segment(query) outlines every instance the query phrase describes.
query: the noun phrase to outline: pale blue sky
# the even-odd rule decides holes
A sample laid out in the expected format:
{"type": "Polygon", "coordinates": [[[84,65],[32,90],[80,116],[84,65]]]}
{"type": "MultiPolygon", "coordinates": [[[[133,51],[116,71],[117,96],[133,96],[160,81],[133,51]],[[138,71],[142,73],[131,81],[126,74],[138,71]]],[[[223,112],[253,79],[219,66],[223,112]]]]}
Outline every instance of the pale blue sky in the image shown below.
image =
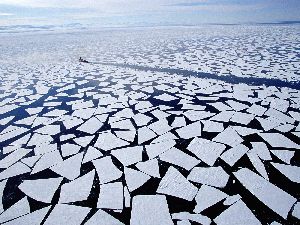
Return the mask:
{"type": "Polygon", "coordinates": [[[74,23],[88,24],[98,26],[124,26],[137,25],[141,26],[154,25],[176,25],[181,24],[196,25],[206,23],[232,23],[265,22],[292,21],[300,20],[300,0],[200,0],[97,0],[14,0],[0,0],[0,26],[15,25],[53,25],[60,25],[74,23]]]}

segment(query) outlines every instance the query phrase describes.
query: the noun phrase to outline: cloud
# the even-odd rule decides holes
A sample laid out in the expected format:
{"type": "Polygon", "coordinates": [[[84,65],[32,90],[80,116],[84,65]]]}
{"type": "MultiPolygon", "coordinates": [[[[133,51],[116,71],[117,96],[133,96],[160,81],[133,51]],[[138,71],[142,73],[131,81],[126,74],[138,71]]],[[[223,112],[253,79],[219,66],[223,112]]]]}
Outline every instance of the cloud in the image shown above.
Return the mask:
{"type": "Polygon", "coordinates": [[[4,17],[9,16],[13,16],[15,14],[9,13],[1,13],[0,11],[0,16],[4,16],[2,17],[6,16],[4,17]]]}
{"type": "Polygon", "coordinates": [[[264,21],[279,20],[299,19],[297,7],[300,8],[299,0],[198,0],[47,0],[0,0],[0,7],[3,13],[1,20],[13,20],[18,17],[30,21],[29,18],[33,18],[31,22],[44,21],[44,17],[48,18],[48,22],[58,19],[63,23],[67,23],[74,20],[82,22],[93,23],[112,23],[116,21],[124,23],[128,20],[134,20],[139,23],[150,23],[154,21],[162,23],[189,24],[198,24],[200,20],[202,23],[219,22],[241,22],[257,20],[264,21]],[[8,16],[8,14],[14,14],[14,16],[8,16]]]}

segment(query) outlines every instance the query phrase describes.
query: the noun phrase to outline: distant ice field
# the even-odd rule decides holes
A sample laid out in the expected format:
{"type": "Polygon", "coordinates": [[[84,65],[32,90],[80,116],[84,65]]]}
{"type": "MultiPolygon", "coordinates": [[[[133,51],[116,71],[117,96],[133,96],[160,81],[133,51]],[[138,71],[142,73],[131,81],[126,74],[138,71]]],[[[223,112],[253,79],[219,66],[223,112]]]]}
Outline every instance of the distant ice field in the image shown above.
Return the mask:
{"type": "Polygon", "coordinates": [[[172,69],[179,69],[187,71],[202,72],[220,76],[231,75],[238,77],[254,77],[292,81],[299,81],[300,25],[285,25],[229,26],[215,25],[213,26],[190,27],[150,28],[130,28],[91,30],[73,32],[69,31],[64,32],[60,31],[44,33],[12,34],[2,34],[0,43],[1,47],[1,65],[8,63],[38,63],[42,61],[47,63],[56,62],[74,62],[81,56],[97,63],[113,63],[133,65],[138,65],[151,68],[172,69]]]}

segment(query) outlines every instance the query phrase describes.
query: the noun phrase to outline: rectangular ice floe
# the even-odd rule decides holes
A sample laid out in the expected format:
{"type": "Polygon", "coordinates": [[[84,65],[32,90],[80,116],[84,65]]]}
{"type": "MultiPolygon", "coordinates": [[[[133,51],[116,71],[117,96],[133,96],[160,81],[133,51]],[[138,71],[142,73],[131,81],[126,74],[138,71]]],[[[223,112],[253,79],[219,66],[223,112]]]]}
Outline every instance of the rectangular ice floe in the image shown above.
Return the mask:
{"type": "Polygon", "coordinates": [[[255,104],[253,104],[249,109],[248,107],[247,112],[254,115],[258,116],[262,116],[267,110],[267,109],[259,105],[255,104]]]}
{"type": "Polygon", "coordinates": [[[141,113],[137,113],[139,114],[135,114],[133,117],[134,120],[137,126],[144,126],[148,124],[152,119],[152,118],[141,113]]]}
{"type": "Polygon", "coordinates": [[[216,187],[221,187],[219,188],[225,187],[229,179],[229,175],[226,173],[222,167],[218,166],[219,167],[195,167],[190,173],[187,178],[187,179],[196,183],[199,183],[208,185],[216,187]]]}
{"type": "Polygon", "coordinates": [[[141,146],[137,146],[133,147],[130,147],[114,150],[110,153],[117,158],[124,166],[128,166],[137,162],[142,161],[142,157],[143,147],[141,146]]]}
{"type": "Polygon", "coordinates": [[[218,132],[218,133],[223,131],[224,130],[224,126],[223,123],[216,122],[208,120],[202,120],[204,121],[200,121],[203,123],[204,127],[203,126],[203,131],[210,132],[218,132]]]}
{"type": "Polygon", "coordinates": [[[222,154],[220,158],[224,161],[229,165],[232,166],[245,154],[249,151],[249,148],[242,144],[239,144],[231,148],[222,154]]]}
{"type": "Polygon", "coordinates": [[[110,183],[101,185],[100,188],[100,192],[97,204],[97,208],[108,209],[118,210],[122,210],[123,208],[123,195],[124,197],[123,190],[123,186],[121,182],[116,182],[114,183],[110,183]]]}
{"type": "Polygon", "coordinates": [[[146,174],[151,175],[149,176],[160,178],[160,175],[158,161],[157,159],[151,159],[146,161],[137,163],[136,166],[138,169],[146,174]]]}
{"type": "Polygon", "coordinates": [[[158,135],[152,131],[152,130],[147,127],[142,127],[137,130],[138,140],[138,144],[141,144],[154,138],[158,135]]]}
{"type": "Polygon", "coordinates": [[[134,197],[133,196],[132,205],[132,210],[131,214],[130,225],[151,225],[155,224],[174,225],[171,218],[169,211],[168,206],[166,199],[166,197],[161,195],[139,195],[134,197]]]}
{"type": "Polygon", "coordinates": [[[172,128],[173,127],[169,126],[168,121],[165,119],[161,119],[163,120],[160,120],[149,125],[148,128],[149,128],[155,132],[156,134],[161,135],[171,130],[172,128]]]}
{"type": "Polygon", "coordinates": [[[193,121],[197,121],[211,117],[215,115],[215,113],[213,113],[206,111],[199,111],[189,110],[183,113],[183,115],[187,117],[189,120],[193,121]]]}
{"type": "Polygon", "coordinates": [[[186,169],[186,170],[190,170],[198,164],[200,163],[200,160],[197,159],[193,157],[174,147],[163,153],[159,156],[160,160],[168,162],[174,165],[176,165],[186,169]]]}
{"type": "Polygon", "coordinates": [[[210,120],[214,121],[225,122],[229,122],[230,118],[231,119],[235,112],[233,111],[223,111],[218,114],[210,118],[210,120]]]}
{"type": "Polygon", "coordinates": [[[297,200],[297,199],[266,180],[260,176],[253,172],[248,169],[243,168],[236,172],[234,172],[235,177],[242,183],[242,185],[264,204],[282,217],[286,219],[292,207],[297,200]],[[277,203],[280,202],[280,204],[277,203]]]}
{"type": "Polygon", "coordinates": [[[27,197],[25,197],[23,198],[14,204],[9,208],[4,211],[4,212],[0,214],[0,223],[3,224],[3,223],[16,218],[24,215],[30,213],[30,208],[29,203],[27,197]]]}
{"type": "Polygon", "coordinates": [[[58,163],[50,168],[51,170],[60,175],[70,180],[73,180],[79,176],[80,174],[81,165],[83,157],[83,152],[82,152],[70,157],[63,161],[58,163]]]}
{"type": "Polygon", "coordinates": [[[233,122],[245,125],[247,125],[254,119],[254,115],[246,113],[239,112],[235,112],[233,116],[231,117],[230,121],[233,122]]]}
{"type": "Polygon", "coordinates": [[[73,144],[67,143],[61,146],[61,152],[63,157],[67,157],[68,156],[73,155],[79,152],[81,148],[81,146],[73,144]]]}
{"type": "Polygon", "coordinates": [[[100,184],[102,184],[110,182],[119,178],[122,176],[122,172],[114,165],[110,156],[106,156],[108,157],[101,158],[93,161],[94,167],[95,167],[99,178],[100,184]]]}
{"type": "Polygon", "coordinates": [[[176,132],[181,138],[187,139],[199,136],[201,136],[201,130],[202,126],[200,122],[198,121],[181,128],[177,129],[176,132]]]}
{"type": "Polygon", "coordinates": [[[245,104],[232,100],[229,100],[225,102],[234,110],[237,111],[241,111],[248,108],[249,106],[245,104]]]}

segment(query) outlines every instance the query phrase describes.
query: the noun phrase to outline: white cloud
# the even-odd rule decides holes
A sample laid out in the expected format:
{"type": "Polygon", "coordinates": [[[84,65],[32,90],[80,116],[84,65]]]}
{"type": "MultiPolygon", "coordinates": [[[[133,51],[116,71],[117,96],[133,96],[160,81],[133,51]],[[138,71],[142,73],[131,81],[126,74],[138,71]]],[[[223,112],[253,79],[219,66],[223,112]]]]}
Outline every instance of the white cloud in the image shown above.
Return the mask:
{"type": "Polygon", "coordinates": [[[0,16],[13,16],[15,14],[9,13],[1,13],[0,11],[0,16]]]}
{"type": "MultiPolygon", "coordinates": [[[[159,9],[167,5],[180,3],[184,0],[123,0],[47,0],[49,1],[43,0],[1,0],[0,4],[28,7],[39,8],[86,8],[95,9],[103,11],[110,10],[108,11],[130,10],[128,11],[141,10],[154,10],[159,9]]],[[[208,0],[185,0],[184,2],[190,3],[195,2],[205,2],[208,0]]]]}

